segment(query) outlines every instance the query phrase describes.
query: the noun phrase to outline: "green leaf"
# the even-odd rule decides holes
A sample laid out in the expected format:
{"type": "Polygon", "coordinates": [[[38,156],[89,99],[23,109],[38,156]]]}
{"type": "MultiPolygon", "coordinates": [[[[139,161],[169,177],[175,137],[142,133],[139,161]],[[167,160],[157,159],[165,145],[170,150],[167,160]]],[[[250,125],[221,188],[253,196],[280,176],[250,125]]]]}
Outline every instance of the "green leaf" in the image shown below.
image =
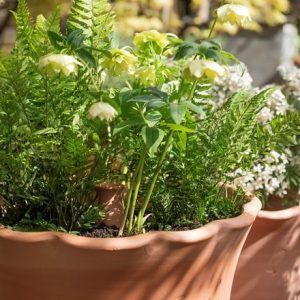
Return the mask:
{"type": "Polygon", "coordinates": [[[47,31],[48,36],[51,43],[56,49],[60,50],[64,49],[65,45],[65,41],[64,37],[63,37],[59,34],[53,31],[47,31]]]}
{"type": "Polygon", "coordinates": [[[162,114],[160,112],[156,111],[151,111],[153,112],[149,112],[145,117],[146,122],[149,127],[152,127],[156,125],[161,119],[162,118],[162,114]]]}
{"type": "Polygon", "coordinates": [[[185,57],[190,57],[195,55],[198,51],[198,44],[197,44],[193,42],[183,42],[178,48],[175,57],[176,61],[177,60],[181,59],[185,57]]]}
{"type": "Polygon", "coordinates": [[[187,133],[182,131],[177,133],[178,140],[177,140],[176,144],[181,151],[185,151],[186,150],[187,140],[187,133]]]}
{"type": "Polygon", "coordinates": [[[170,113],[172,118],[176,124],[180,124],[182,121],[185,115],[185,106],[180,104],[175,103],[171,103],[170,108],[170,113]]]}
{"type": "Polygon", "coordinates": [[[228,63],[229,61],[233,61],[238,64],[240,64],[240,60],[235,56],[233,54],[222,50],[221,52],[220,50],[220,55],[222,56],[223,60],[223,62],[228,63]]]}
{"type": "Polygon", "coordinates": [[[77,51],[78,56],[83,60],[89,65],[95,69],[97,68],[97,64],[95,59],[93,55],[88,51],[85,49],[81,49],[77,51]]]}
{"type": "Polygon", "coordinates": [[[186,127],[185,126],[176,124],[165,123],[162,125],[164,125],[171,129],[175,131],[178,131],[190,133],[195,133],[196,131],[196,130],[186,127]]]}
{"type": "Polygon", "coordinates": [[[182,103],[187,107],[187,108],[196,113],[201,115],[205,115],[204,114],[203,108],[189,101],[186,101],[182,103]]]}
{"type": "Polygon", "coordinates": [[[58,132],[58,130],[54,128],[46,128],[35,132],[33,133],[36,135],[50,134],[54,134],[58,132]]]}
{"type": "Polygon", "coordinates": [[[113,135],[115,135],[123,130],[127,129],[133,126],[141,125],[145,123],[143,119],[141,118],[136,118],[134,119],[123,121],[117,124],[116,125],[113,130],[113,135]]]}
{"type": "Polygon", "coordinates": [[[148,104],[147,102],[147,108],[152,109],[152,108],[155,109],[160,108],[166,105],[167,103],[161,100],[153,99],[155,100],[151,100],[148,104]]]}
{"type": "Polygon", "coordinates": [[[144,126],[141,131],[142,137],[151,156],[152,155],[156,153],[159,146],[163,140],[165,133],[164,131],[158,128],[154,127],[150,127],[144,126]]]}
{"type": "Polygon", "coordinates": [[[77,48],[81,47],[85,38],[85,37],[82,30],[80,29],[78,29],[73,31],[67,36],[67,40],[73,47],[77,48]]]}

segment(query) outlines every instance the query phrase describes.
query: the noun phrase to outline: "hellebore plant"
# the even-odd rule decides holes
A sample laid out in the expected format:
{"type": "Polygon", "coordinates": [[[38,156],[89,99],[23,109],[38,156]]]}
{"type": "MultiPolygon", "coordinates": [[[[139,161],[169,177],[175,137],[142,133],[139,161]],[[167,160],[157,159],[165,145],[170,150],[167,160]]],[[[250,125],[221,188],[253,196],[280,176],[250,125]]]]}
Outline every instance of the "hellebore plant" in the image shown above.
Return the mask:
{"type": "MultiPolygon", "coordinates": [[[[209,104],[213,96],[209,91],[221,78],[226,76],[226,64],[238,61],[233,55],[224,51],[218,42],[208,39],[198,43],[186,42],[171,34],[165,34],[152,30],[136,34],[131,45],[121,49],[115,47],[116,41],[112,41],[112,27],[113,15],[106,1],[100,0],[75,0],[68,18],[66,36],[61,33],[59,27],[59,12],[55,11],[49,19],[38,16],[36,24],[32,26],[25,0],[20,0],[16,18],[18,32],[16,46],[11,55],[1,59],[0,130],[0,203],[1,223],[25,230],[66,230],[71,231],[92,227],[102,219],[103,213],[97,204],[94,189],[97,183],[122,183],[125,189],[123,222],[118,235],[142,233],[147,229],[164,229],[176,226],[198,226],[215,219],[233,216],[239,214],[244,199],[237,198],[232,201],[223,197],[221,191],[224,185],[233,179],[228,175],[239,168],[248,171],[260,155],[277,147],[283,140],[288,143],[283,127],[293,133],[299,131],[299,118],[296,112],[293,117],[276,119],[269,130],[258,125],[257,115],[264,106],[264,102],[273,91],[267,89],[256,95],[253,90],[241,90],[231,96],[223,107],[217,109],[209,104]]],[[[222,22],[241,24],[249,20],[246,10],[238,6],[231,5],[217,9],[216,20],[220,18],[222,22]]]]}

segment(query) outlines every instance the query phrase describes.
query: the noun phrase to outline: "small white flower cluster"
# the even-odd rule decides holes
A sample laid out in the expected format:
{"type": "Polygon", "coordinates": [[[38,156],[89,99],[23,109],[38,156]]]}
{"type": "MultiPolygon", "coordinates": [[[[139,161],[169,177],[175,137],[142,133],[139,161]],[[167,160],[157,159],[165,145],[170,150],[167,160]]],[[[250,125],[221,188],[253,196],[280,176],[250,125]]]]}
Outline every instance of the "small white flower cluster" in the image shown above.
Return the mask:
{"type": "Polygon", "coordinates": [[[233,179],[233,183],[237,186],[241,187],[245,190],[250,192],[254,192],[259,190],[263,190],[267,195],[275,194],[281,196],[281,197],[287,194],[287,190],[289,186],[286,176],[287,170],[287,166],[289,163],[288,155],[283,153],[279,153],[275,151],[271,151],[269,155],[265,156],[261,161],[254,166],[252,172],[247,172],[241,169],[237,169],[234,173],[228,175],[233,179]]]}
{"type": "Polygon", "coordinates": [[[290,67],[280,66],[279,65],[278,70],[283,80],[286,81],[287,84],[290,91],[296,99],[296,101],[300,103],[300,68],[295,67],[297,66],[290,67]]]}
{"type": "Polygon", "coordinates": [[[252,87],[253,80],[246,67],[239,65],[233,65],[225,67],[225,74],[222,78],[221,76],[216,83],[216,86],[213,87],[213,91],[215,95],[214,104],[217,108],[218,107],[222,106],[225,102],[230,94],[237,92],[243,89],[248,89],[252,87]]]}
{"type": "Polygon", "coordinates": [[[266,102],[266,106],[261,110],[257,117],[257,119],[260,124],[264,124],[272,120],[275,115],[285,115],[287,111],[288,111],[290,107],[284,94],[279,89],[274,92],[266,102]]]}

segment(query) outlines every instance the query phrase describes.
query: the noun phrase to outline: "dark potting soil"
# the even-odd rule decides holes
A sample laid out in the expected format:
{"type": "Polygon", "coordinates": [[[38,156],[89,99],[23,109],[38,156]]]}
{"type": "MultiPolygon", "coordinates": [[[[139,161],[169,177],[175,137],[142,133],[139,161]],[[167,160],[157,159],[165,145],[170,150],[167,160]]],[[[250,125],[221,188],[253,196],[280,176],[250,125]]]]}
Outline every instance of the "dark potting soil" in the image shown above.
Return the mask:
{"type": "MultiPolygon", "coordinates": [[[[114,226],[110,227],[103,224],[101,224],[94,228],[86,229],[81,230],[78,235],[80,236],[94,238],[105,238],[118,237],[118,228],[114,226]]],[[[192,224],[194,225],[185,226],[171,227],[166,227],[162,229],[156,229],[148,230],[148,232],[159,231],[185,231],[199,228],[202,225],[198,224],[192,224]]],[[[123,237],[124,237],[128,236],[126,231],[124,231],[123,237]]]]}
{"type": "MultiPolygon", "coordinates": [[[[98,238],[105,238],[118,237],[118,228],[114,226],[110,227],[107,226],[103,224],[102,224],[95,228],[85,229],[84,229],[80,231],[78,235],[81,236],[85,237],[98,238]]],[[[126,232],[125,231],[124,236],[126,236],[126,232]]]]}

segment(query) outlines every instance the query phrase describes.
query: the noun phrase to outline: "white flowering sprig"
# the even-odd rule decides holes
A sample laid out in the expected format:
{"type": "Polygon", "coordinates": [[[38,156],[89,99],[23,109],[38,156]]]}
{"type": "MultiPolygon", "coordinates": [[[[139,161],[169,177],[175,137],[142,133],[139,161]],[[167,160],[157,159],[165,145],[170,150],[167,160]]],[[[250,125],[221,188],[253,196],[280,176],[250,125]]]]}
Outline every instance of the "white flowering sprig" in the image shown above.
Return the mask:
{"type": "Polygon", "coordinates": [[[257,191],[262,191],[266,196],[275,194],[282,197],[287,194],[287,192],[289,185],[287,178],[287,166],[288,166],[290,157],[286,154],[277,152],[276,151],[272,151],[256,163],[250,172],[247,172],[241,169],[237,169],[233,174],[229,175],[234,178],[233,182],[236,186],[240,186],[245,190],[253,193],[257,191]]]}
{"type": "Polygon", "coordinates": [[[278,89],[273,92],[271,96],[267,99],[265,107],[261,110],[257,117],[258,122],[261,124],[265,124],[269,122],[276,116],[285,115],[290,108],[290,106],[287,101],[287,99],[278,86],[278,89]]]}

